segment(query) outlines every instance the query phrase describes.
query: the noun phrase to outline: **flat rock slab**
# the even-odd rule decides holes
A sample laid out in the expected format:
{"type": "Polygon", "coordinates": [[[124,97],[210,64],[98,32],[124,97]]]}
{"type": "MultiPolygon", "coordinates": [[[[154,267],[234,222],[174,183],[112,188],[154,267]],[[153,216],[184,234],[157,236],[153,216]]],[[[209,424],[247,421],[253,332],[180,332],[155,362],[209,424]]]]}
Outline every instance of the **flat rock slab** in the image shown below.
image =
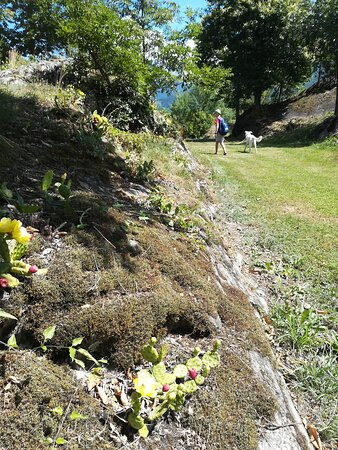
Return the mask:
{"type": "Polygon", "coordinates": [[[270,360],[266,357],[264,357],[256,352],[250,352],[250,356],[252,367],[257,377],[267,385],[273,393],[278,405],[278,409],[274,419],[274,423],[269,426],[262,427],[259,445],[259,450],[314,450],[301,418],[292,400],[285,382],[282,376],[272,365],[270,360]]]}

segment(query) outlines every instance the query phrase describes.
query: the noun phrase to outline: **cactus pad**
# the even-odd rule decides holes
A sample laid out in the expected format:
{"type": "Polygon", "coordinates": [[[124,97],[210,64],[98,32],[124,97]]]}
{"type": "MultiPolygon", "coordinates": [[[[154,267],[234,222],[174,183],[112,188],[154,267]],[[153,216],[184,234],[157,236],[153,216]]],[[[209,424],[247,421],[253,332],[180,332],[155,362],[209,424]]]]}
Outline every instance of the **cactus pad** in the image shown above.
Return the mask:
{"type": "Polygon", "coordinates": [[[191,358],[187,361],[186,365],[188,369],[195,369],[196,371],[200,371],[202,368],[202,361],[198,356],[191,358]]]}

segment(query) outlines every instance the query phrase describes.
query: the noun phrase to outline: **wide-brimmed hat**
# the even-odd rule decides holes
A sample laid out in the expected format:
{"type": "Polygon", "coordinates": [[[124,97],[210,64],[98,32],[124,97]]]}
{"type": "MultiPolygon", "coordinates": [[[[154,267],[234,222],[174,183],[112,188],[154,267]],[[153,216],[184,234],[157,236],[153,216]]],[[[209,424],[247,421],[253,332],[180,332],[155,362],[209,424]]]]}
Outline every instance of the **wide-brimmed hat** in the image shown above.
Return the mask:
{"type": "Polygon", "coordinates": [[[221,114],[221,110],[220,109],[216,109],[215,112],[215,113],[220,114],[221,114]]]}

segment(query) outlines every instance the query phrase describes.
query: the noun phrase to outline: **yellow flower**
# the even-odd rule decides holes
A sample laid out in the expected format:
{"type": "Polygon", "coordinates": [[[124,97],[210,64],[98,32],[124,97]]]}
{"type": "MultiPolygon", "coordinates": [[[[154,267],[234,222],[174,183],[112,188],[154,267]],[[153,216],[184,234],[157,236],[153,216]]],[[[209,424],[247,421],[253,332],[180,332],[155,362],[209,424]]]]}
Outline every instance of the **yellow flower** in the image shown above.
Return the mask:
{"type": "Polygon", "coordinates": [[[23,244],[28,244],[31,238],[31,235],[27,232],[26,228],[23,227],[21,222],[17,220],[13,220],[12,223],[12,236],[18,243],[23,244]]]}
{"type": "Polygon", "coordinates": [[[143,397],[148,397],[152,398],[156,396],[157,392],[161,387],[161,386],[156,380],[150,373],[148,370],[141,370],[138,372],[138,376],[134,381],[133,380],[136,391],[143,397]]]}
{"type": "Polygon", "coordinates": [[[0,221],[0,233],[7,234],[5,233],[10,233],[12,230],[12,222],[10,218],[2,218],[0,221]]]}

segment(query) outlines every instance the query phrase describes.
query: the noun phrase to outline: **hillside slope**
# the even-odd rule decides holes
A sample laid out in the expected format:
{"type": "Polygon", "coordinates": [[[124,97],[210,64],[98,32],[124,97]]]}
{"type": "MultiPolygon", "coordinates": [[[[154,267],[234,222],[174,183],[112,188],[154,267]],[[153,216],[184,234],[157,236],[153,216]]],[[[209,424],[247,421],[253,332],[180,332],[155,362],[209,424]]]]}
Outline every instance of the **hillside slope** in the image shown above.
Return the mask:
{"type": "Polygon", "coordinates": [[[193,160],[187,149],[163,138],[117,132],[111,140],[99,135],[91,122],[74,106],[54,108],[54,87],[36,84],[18,88],[0,88],[0,181],[6,182],[14,197],[20,194],[26,203],[40,205],[40,210],[32,214],[20,213],[2,192],[1,217],[18,218],[37,230],[25,260],[30,264],[49,269],[47,274],[24,280],[17,289],[0,291],[2,309],[17,317],[17,321],[1,319],[0,390],[3,412],[0,418],[1,446],[6,450],[47,448],[61,438],[65,440],[67,448],[101,448],[175,449],[189,448],[212,449],[278,449],[282,439],[286,449],[310,449],[307,436],[280,377],[273,369],[273,357],[263,327],[251,304],[256,299],[255,286],[241,273],[230,246],[225,248],[221,230],[213,220],[213,195],[205,180],[204,169],[193,160]],[[143,366],[140,350],[153,335],[169,345],[167,363],[170,368],[189,357],[197,345],[204,351],[217,336],[221,342],[221,364],[184,406],[180,414],[168,412],[155,427],[149,426],[151,433],[147,440],[138,439],[127,424],[133,375],[143,366]],[[83,338],[81,345],[97,359],[106,358],[108,362],[96,374],[94,386],[89,387],[91,362],[82,354],[82,369],[70,360],[69,348],[77,338],[83,338]],[[70,200],[65,203],[52,187],[49,196],[41,192],[41,180],[48,170],[53,170],[57,182],[65,172],[72,182],[70,200]],[[48,344],[46,353],[41,348],[44,330],[56,325],[55,334],[48,344]],[[269,427],[274,421],[298,423],[286,431],[269,427]],[[18,348],[8,348],[7,339],[15,333],[18,348]],[[74,410],[84,417],[80,420],[71,420],[69,413],[74,410]],[[156,169],[151,171],[150,159],[154,161],[156,169]],[[121,392],[128,395],[123,401],[121,392]]]}
{"type": "Polygon", "coordinates": [[[245,111],[237,120],[233,130],[233,136],[237,137],[243,135],[245,130],[251,130],[257,135],[262,134],[265,136],[269,136],[273,134],[283,133],[293,130],[304,130],[304,135],[307,135],[307,139],[324,139],[329,134],[337,134],[337,120],[333,121],[333,113],[335,108],[336,88],[328,88],[328,86],[318,87],[315,86],[308,89],[298,96],[287,100],[281,103],[274,103],[261,106],[262,110],[258,117],[255,116],[252,109],[245,111]]]}

